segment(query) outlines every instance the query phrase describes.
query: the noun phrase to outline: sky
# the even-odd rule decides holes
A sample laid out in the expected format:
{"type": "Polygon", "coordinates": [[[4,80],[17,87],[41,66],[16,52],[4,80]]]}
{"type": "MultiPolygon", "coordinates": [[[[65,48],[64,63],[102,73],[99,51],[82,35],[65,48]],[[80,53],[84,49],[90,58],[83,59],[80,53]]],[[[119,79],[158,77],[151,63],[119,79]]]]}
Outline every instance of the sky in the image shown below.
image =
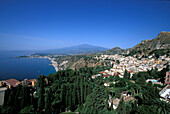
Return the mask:
{"type": "Polygon", "coordinates": [[[170,31],[170,0],[0,0],[0,50],[36,50],[53,49],[83,44],[87,44],[105,47],[110,48],[119,47],[124,49],[132,47],[141,42],[142,40],[155,38],[161,31],[170,31]]]}

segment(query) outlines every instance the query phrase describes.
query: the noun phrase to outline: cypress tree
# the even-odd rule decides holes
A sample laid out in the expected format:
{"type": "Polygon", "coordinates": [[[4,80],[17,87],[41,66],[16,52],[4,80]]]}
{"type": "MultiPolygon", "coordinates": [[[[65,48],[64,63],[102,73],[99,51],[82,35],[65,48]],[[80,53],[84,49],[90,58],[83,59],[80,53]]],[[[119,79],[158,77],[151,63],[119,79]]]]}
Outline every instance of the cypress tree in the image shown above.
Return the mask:
{"type": "Polygon", "coordinates": [[[52,112],[51,101],[52,103],[51,96],[52,98],[51,93],[52,93],[51,89],[50,89],[46,91],[45,104],[45,112],[47,113],[51,113],[52,112]]]}
{"type": "Polygon", "coordinates": [[[69,90],[69,94],[68,105],[69,103],[68,107],[71,111],[72,109],[72,85],[70,83],[69,87],[70,86],[69,90]]]}
{"type": "Polygon", "coordinates": [[[84,100],[83,99],[83,94],[84,96],[83,91],[83,76],[81,75],[80,85],[81,93],[81,104],[82,104],[84,100]]]}
{"type": "Polygon", "coordinates": [[[125,68],[124,77],[126,79],[128,79],[128,72],[125,68]]]}
{"type": "Polygon", "coordinates": [[[42,110],[44,107],[44,103],[45,105],[44,100],[44,92],[43,88],[40,88],[39,91],[38,106],[39,110],[42,110]]]}
{"type": "Polygon", "coordinates": [[[88,98],[86,104],[86,108],[85,106],[86,110],[87,108],[86,113],[98,113],[103,111],[106,110],[106,106],[105,103],[107,102],[105,102],[107,98],[107,94],[104,86],[103,79],[102,77],[97,77],[95,80],[95,86],[92,93],[90,94],[88,98]]]}
{"type": "Polygon", "coordinates": [[[25,87],[23,85],[21,93],[21,108],[23,109],[24,108],[26,104],[25,97],[26,92],[25,91],[25,87]]]}
{"type": "Polygon", "coordinates": [[[77,97],[78,103],[79,105],[81,101],[80,96],[80,88],[79,81],[79,77],[77,75],[77,80],[76,85],[77,89],[76,93],[77,91],[77,97]]]}
{"type": "Polygon", "coordinates": [[[73,105],[77,104],[76,103],[76,88],[75,84],[77,83],[74,83],[73,86],[73,93],[72,91],[73,95],[72,97],[73,101],[73,105]]]}
{"type": "Polygon", "coordinates": [[[86,100],[87,91],[86,86],[86,84],[84,84],[84,100],[86,100]]]}
{"type": "Polygon", "coordinates": [[[40,87],[39,92],[38,96],[39,94],[38,101],[38,109],[41,110],[44,108],[45,101],[44,100],[45,88],[44,90],[45,83],[44,78],[45,80],[45,76],[44,75],[40,75],[38,78],[38,82],[40,87]]]}
{"type": "Polygon", "coordinates": [[[9,98],[10,94],[11,93],[9,88],[8,87],[6,91],[5,89],[4,102],[3,106],[6,106],[9,98]]]}

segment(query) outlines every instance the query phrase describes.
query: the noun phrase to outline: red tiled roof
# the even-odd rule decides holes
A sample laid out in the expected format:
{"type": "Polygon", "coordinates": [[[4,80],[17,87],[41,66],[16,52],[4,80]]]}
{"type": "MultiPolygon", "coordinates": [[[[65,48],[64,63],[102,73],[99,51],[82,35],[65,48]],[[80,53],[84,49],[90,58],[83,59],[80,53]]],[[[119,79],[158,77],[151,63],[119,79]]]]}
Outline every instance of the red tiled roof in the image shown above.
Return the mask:
{"type": "Polygon", "coordinates": [[[37,82],[37,80],[35,79],[32,79],[28,80],[28,82],[37,82]]]}
{"type": "Polygon", "coordinates": [[[114,76],[117,76],[118,73],[114,73],[114,76]]]}
{"type": "Polygon", "coordinates": [[[98,72],[102,74],[106,72],[103,71],[98,72]]]}
{"type": "Polygon", "coordinates": [[[14,87],[15,87],[19,84],[21,83],[21,82],[15,79],[7,79],[9,80],[4,80],[7,82],[14,87]]]}
{"type": "Polygon", "coordinates": [[[124,94],[128,92],[124,91],[123,91],[124,94]]]}
{"type": "Polygon", "coordinates": [[[111,75],[106,74],[108,75],[103,75],[103,77],[109,77],[111,75]]]}

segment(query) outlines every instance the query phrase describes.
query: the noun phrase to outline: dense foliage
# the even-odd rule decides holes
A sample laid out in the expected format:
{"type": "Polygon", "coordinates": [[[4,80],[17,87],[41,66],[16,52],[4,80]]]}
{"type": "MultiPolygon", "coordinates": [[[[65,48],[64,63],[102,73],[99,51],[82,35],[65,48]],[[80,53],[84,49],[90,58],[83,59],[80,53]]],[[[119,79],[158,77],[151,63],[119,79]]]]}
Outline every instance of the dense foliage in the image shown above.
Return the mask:
{"type": "Polygon", "coordinates": [[[146,79],[152,78],[159,79],[164,83],[163,77],[165,76],[166,71],[169,71],[169,65],[168,67],[159,72],[157,69],[153,69],[147,72],[140,72],[136,74],[132,78],[126,70],[125,73],[124,78],[119,78],[119,76],[103,78],[102,76],[92,79],[91,76],[98,73],[100,71],[107,69],[106,67],[102,67],[90,68],[86,67],[78,70],[63,70],[59,71],[54,74],[51,74],[47,76],[42,75],[38,77],[38,82],[36,87],[29,87],[25,85],[20,85],[15,88],[10,89],[6,90],[5,94],[4,105],[0,109],[1,113],[40,113],[38,112],[51,113],[73,112],[88,113],[116,113],[120,114],[129,113],[151,113],[155,114],[160,113],[170,113],[170,104],[160,100],[159,91],[159,87],[163,88],[164,86],[153,85],[152,82],[146,83],[146,79]],[[112,108],[108,107],[108,98],[110,94],[114,98],[120,99],[119,105],[117,109],[113,110],[112,108]],[[131,96],[135,98],[135,101],[125,102],[121,97],[123,91],[127,91],[131,96]],[[113,82],[117,82],[114,84],[110,84],[109,88],[104,86],[104,85],[105,81],[106,83],[113,82]],[[132,84],[131,80],[135,81],[132,84]]]}

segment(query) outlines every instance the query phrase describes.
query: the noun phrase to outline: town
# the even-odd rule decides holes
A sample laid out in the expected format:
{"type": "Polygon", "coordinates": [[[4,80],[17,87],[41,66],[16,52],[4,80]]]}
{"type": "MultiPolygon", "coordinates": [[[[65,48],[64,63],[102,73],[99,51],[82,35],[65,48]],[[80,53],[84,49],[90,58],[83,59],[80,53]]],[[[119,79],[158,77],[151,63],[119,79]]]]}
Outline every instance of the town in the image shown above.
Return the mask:
{"type": "MultiPolygon", "coordinates": [[[[169,60],[170,62],[170,58],[166,55],[162,56],[159,56],[159,58],[155,58],[155,56],[150,56],[147,58],[138,58],[130,56],[125,56],[117,54],[113,55],[105,55],[95,56],[92,58],[102,62],[103,63],[103,67],[106,66],[110,66],[109,70],[108,68],[104,70],[99,70],[99,72],[92,75],[91,77],[94,81],[96,77],[97,78],[103,76],[104,85],[109,91],[108,104],[108,108],[111,109],[116,110],[121,102],[121,98],[122,99],[126,102],[134,102],[138,99],[134,97],[137,95],[138,97],[139,93],[139,88],[133,92],[128,89],[124,89],[128,86],[129,87],[133,83],[135,87],[139,85],[135,85],[140,80],[134,78],[136,74],[141,73],[146,73],[155,70],[156,72],[160,72],[164,69],[165,69],[170,65],[169,60]],[[123,82],[121,81],[125,81],[125,85],[123,86],[119,84],[123,82]]],[[[145,83],[150,83],[150,82],[154,85],[159,89],[159,94],[161,97],[160,99],[167,102],[170,102],[170,71],[166,71],[166,75],[162,76],[164,77],[163,83],[161,82],[159,78],[154,79],[154,76],[151,76],[151,78],[145,78],[145,83]]],[[[31,80],[26,79],[23,81],[18,81],[14,79],[10,79],[8,80],[4,80],[0,82],[1,89],[0,87],[1,94],[0,99],[1,99],[1,103],[0,105],[2,105],[4,101],[4,97],[5,91],[7,88],[16,87],[19,85],[25,85],[29,87],[33,87],[35,90],[33,95],[36,96],[38,91],[39,91],[36,85],[37,81],[36,79],[29,79],[31,80]]],[[[48,78],[44,78],[46,84],[50,83],[48,76],[46,77],[48,78]]],[[[54,58],[52,57],[49,59],[56,63],[56,68],[58,65],[54,58]]],[[[50,58],[47,56],[43,57],[41,58],[50,58]]],[[[67,62],[64,61],[65,67],[67,63],[67,62]]],[[[59,65],[62,66],[63,62],[59,65]]]]}
{"type": "MultiPolygon", "coordinates": [[[[158,69],[158,71],[161,71],[164,67],[165,69],[166,65],[170,65],[169,60],[170,62],[170,58],[166,56],[168,55],[160,56],[157,60],[154,56],[150,56],[147,58],[143,58],[139,59],[131,56],[127,56],[127,57],[120,55],[117,54],[113,55],[104,55],[93,57],[96,59],[102,61],[109,60],[110,64],[110,65],[114,66],[109,70],[107,70],[102,73],[104,77],[105,76],[116,76],[118,74],[120,78],[123,78],[125,70],[128,70],[126,71],[130,72],[130,76],[132,77],[134,73],[143,72],[147,72],[149,70],[154,69],[158,69]]],[[[98,76],[98,75],[99,74],[95,75],[98,76]]]]}

